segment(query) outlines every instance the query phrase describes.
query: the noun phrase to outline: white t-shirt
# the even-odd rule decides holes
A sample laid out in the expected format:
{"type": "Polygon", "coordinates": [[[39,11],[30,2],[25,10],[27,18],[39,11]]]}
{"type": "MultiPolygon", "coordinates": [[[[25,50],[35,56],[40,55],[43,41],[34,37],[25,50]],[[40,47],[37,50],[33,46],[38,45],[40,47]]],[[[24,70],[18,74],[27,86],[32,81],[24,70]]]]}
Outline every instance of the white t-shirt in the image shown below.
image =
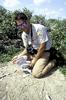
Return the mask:
{"type": "Polygon", "coordinates": [[[28,44],[32,44],[34,48],[34,49],[38,49],[41,43],[46,43],[46,50],[49,50],[51,48],[52,42],[47,31],[47,28],[45,26],[38,24],[32,24],[32,34],[33,32],[32,41],[31,38],[31,33],[27,34],[24,32],[22,34],[23,43],[26,48],[28,44]]]}

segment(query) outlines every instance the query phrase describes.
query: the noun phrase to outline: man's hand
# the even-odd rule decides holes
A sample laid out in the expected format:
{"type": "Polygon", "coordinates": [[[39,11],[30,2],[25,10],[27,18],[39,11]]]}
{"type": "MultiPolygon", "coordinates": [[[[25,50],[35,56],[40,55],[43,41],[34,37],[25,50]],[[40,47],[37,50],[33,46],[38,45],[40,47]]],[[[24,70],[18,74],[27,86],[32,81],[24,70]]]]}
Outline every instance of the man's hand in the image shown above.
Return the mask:
{"type": "Polygon", "coordinates": [[[33,58],[31,62],[28,67],[31,68],[33,68],[36,62],[36,58],[33,58]]]}
{"type": "Polygon", "coordinates": [[[16,57],[13,57],[11,61],[13,61],[11,62],[15,64],[18,57],[19,56],[14,56],[16,57]]]}
{"type": "Polygon", "coordinates": [[[43,56],[45,48],[45,43],[41,43],[43,44],[40,44],[40,46],[36,55],[35,55],[31,61],[30,65],[29,66],[29,67],[33,67],[37,61],[39,59],[43,56]]]}
{"type": "Polygon", "coordinates": [[[34,66],[37,60],[38,59],[34,58],[33,59],[31,62],[32,66],[34,66]]]}
{"type": "Polygon", "coordinates": [[[21,55],[18,55],[12,58],[12,63],[16,64],[17,63],[17,59],[18,61],[21,57],[21,55]]]}

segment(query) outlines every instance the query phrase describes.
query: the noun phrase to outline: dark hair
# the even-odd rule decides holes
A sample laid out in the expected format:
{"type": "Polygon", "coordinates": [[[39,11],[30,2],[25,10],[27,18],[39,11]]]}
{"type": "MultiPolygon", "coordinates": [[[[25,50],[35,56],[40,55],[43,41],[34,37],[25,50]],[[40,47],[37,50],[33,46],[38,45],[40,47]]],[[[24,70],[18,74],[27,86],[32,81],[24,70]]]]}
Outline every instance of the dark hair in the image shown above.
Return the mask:
{"type": "Polygon", "coordinates": [[[24,13],[20,12],[15,15],[15,20],[20,20],[18,19],[27,20],[28,19],[26,15],[24,13]]]}

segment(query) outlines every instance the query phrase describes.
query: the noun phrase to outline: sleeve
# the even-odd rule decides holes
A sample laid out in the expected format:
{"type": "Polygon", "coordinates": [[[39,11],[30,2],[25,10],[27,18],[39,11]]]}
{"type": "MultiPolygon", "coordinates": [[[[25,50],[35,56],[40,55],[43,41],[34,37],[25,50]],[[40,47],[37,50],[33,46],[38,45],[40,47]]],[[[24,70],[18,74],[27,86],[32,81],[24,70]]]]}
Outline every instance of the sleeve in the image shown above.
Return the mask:
{"type": "Polygon", "coordinates": [[[44,27],[40,29],[39,28],[37,34],[38,32],[38,38],[40,43],[44,43],[48,41],[48,34],[45,28],[44,27]]]}
{"type": "Polygon", "coordinates": [[[24,43],[25,48],[27,48],[28,42],[28,36],[24,31],[22,34],[23,45],[24,43]]]}

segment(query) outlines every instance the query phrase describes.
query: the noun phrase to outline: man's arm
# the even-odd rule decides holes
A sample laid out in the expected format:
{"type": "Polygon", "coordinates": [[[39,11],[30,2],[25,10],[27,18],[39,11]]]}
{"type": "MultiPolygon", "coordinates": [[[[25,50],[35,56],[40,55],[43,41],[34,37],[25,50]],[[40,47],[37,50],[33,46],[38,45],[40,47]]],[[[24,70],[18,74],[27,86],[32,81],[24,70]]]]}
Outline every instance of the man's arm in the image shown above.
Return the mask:
{"type": "Polygon", "coordinates": [[[15,63],[18,57],[19,58],[22,56],[27,54],[27,52],[26,47],[22,52],[18,53],[15,57],[12,58],[12,62],[14,62],[15,63]]]}
{"type": "Polygon", "coordinates": [[[41,44],[40,45],[40,46],[36,55],[36,59],[38,60],[41,56],[42,58],[42,56],[44,53],[46,46],[46,45],[47,44],[43,43],[41,44]]]}
{"type": "Polygon", "coordinates": [[[27,52],[26,47],[25,49],[17,55],[22,56],[27,54],[27,52]]]}
{"type": "Polygon", "coordinates": [[[40,46],[36,55],[33,59],[31,63],[32,66],[35,65],[36,61],[43,56],[46,46],[46,43],[42,43],[41,45],[40,43],[40,46]]]}

